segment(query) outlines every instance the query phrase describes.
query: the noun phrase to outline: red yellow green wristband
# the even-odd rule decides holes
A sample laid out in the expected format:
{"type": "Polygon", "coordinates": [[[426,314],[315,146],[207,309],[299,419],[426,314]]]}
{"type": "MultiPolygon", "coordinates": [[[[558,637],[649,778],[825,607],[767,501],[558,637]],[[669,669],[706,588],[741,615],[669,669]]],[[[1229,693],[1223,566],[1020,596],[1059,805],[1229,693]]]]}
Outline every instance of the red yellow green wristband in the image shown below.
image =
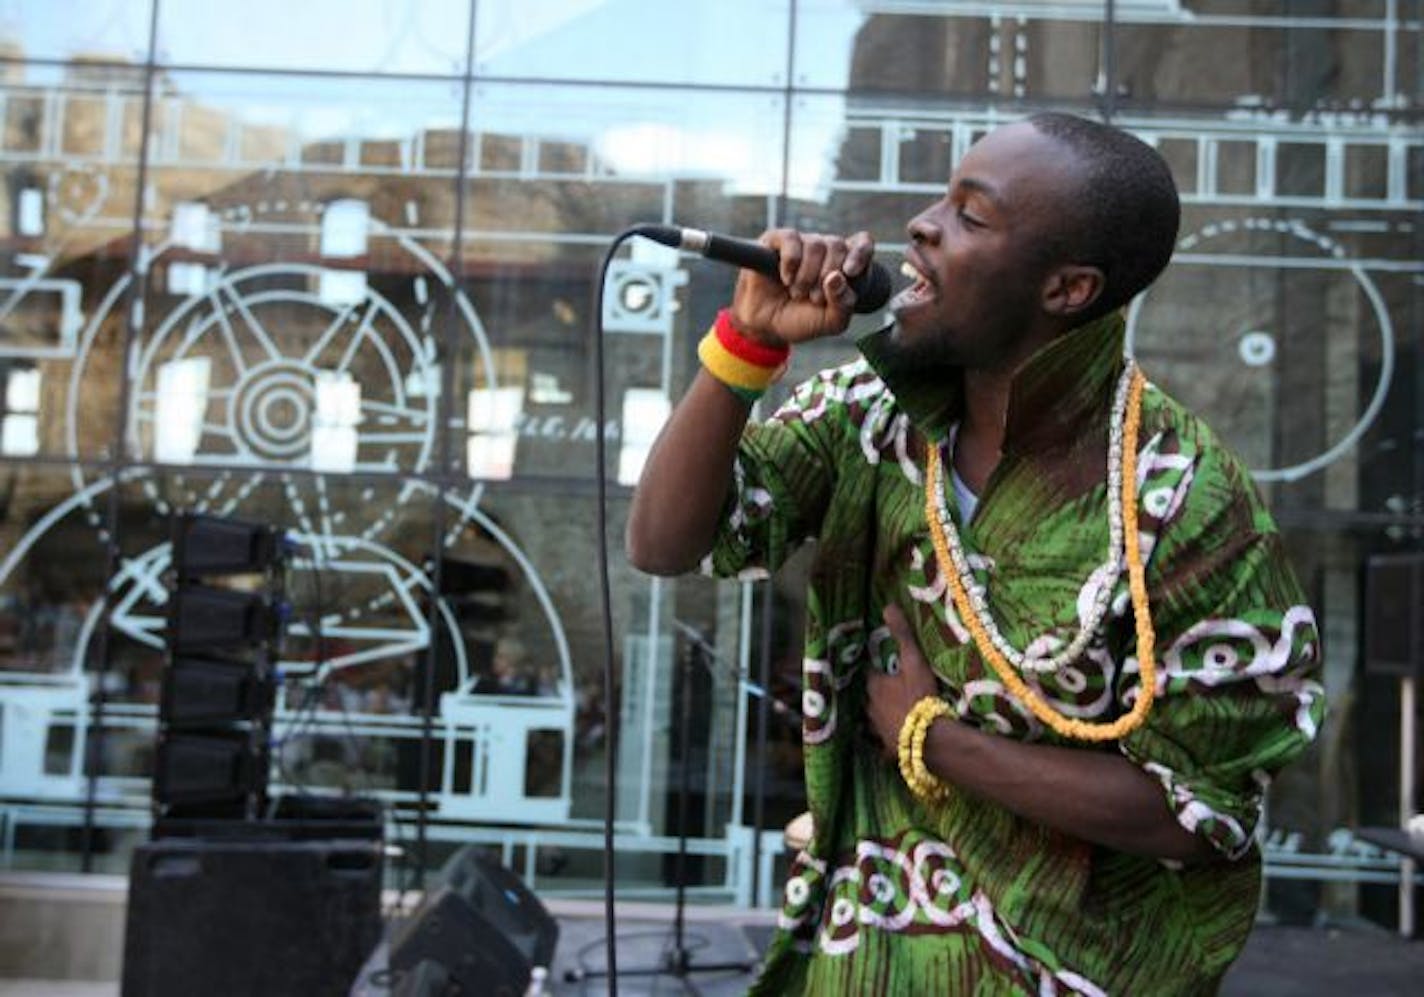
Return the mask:
{"type": "Polygon", "coordinates": [[[699,343],[698,354],[700,360],[709,373],[745,401],[754,402],[781,374],[790,352],[789,347],[776,348],[752,341],[741,335],[732,324],[729,313],[724,309],[719,314],[716,322],[699,343]]]}
{"type": "Polygon", "coordinates": [[[790,353],[790,346],[773,347],[747,338],[737,327],[733,320],[729,309],[723,308],[718,313],[712,329],[716,335],[720,344],[737,357],[757,366],[775,368],[780,366],[788,360],[790,353]]]}

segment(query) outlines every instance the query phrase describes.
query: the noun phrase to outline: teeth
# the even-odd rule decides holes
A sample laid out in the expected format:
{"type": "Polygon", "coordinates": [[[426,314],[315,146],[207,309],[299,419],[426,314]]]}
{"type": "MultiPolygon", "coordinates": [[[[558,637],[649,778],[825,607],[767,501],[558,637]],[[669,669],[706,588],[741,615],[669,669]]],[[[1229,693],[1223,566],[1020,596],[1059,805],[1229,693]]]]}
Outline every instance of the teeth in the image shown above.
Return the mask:
{"type": "Polygon", "coordinates": [[[914,266],[907,260],[902,263],[900,270],[901,274],[909,278],[918,280],[920,275],[914,266]]]}

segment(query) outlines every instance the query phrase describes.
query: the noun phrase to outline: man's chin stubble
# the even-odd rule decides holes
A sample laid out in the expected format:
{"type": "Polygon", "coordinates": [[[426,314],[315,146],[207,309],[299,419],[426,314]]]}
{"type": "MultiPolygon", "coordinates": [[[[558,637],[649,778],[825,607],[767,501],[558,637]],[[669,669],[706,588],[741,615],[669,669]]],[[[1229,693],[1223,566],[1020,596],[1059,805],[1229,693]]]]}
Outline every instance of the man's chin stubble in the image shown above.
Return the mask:
{"type": "Polygon", "coordinates": [[[889,339],[889,344],[897,363],[910,364],[929,370],[938,368],[955,369],[965,366],[966,358],[947,341],[949,333],[942,330],[925,330],[910,334],[897,322],[889,339]]]}

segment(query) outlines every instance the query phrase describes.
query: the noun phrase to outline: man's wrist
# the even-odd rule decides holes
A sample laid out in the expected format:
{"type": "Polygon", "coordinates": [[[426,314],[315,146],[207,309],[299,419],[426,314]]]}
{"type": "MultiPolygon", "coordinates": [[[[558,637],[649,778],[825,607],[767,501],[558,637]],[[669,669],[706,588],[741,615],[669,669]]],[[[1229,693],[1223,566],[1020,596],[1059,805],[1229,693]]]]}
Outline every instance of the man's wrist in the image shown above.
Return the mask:
{"type": "Polygon", "coordinates": [[[949,759],[956,763],[963,762],[981,747],[974,736],[975,730],[949,716],[940,716],[927,728],[924,747],[925,764],[940,778],[954,782],[953,773],[944,771],[943,760],[949,759]]]}
{"type": "Polygon", "coordinates": [[[708,373],[726,386],[740,399],[752,405],[764,391],[784,373],[790,352],[788,345],[774,347],[747,338],[733,327],[729,309],[723,309],[698,347],[698,356],[708,373]]]}
{"type": "Polygon", "coordinates": [[[734,305],[723,310],[722,314],[728,327],[737,335],[749,342],[775,350],[788,350],[790,345],[783,339],[768,331],[759,330],[752,324],[737,316],[734,305]]]}
{"type": "Polygon", "coordinates": [[[923,697],[913,705],[901,722],[898,735],[897,753],[900,772],[908,787],[915,796],[926,802],[941,802],[948,797],[949,786],[929,769],[926,761],[929,733],[939,719],[949,714],[952,708],[938,696],[931,694],[923,697]]]}

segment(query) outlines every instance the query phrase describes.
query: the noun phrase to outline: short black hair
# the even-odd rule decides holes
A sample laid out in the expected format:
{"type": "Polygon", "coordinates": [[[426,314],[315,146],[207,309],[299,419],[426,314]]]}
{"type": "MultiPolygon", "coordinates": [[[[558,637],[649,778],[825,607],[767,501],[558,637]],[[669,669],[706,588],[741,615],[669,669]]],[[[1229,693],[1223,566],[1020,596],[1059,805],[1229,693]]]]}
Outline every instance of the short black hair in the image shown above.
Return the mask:
{"type": "Polygon", "coordinates": [[[1105,283],[1099,298],[1082,313],[1081,321],[1088,322],[1120,307],[1152,283],[1171,260],[1180,221],[1179,197],[1169,166],[1157,151],[1135,136],[1109,125],[1062,112],[1043,112],[1027,119],[1037,131],[1058,141],[1076,157],[1084,172],[1083,188],[1055,232],[1051,251],[1059,260],[1094,266],[1104,271],[1105,283]]]}

